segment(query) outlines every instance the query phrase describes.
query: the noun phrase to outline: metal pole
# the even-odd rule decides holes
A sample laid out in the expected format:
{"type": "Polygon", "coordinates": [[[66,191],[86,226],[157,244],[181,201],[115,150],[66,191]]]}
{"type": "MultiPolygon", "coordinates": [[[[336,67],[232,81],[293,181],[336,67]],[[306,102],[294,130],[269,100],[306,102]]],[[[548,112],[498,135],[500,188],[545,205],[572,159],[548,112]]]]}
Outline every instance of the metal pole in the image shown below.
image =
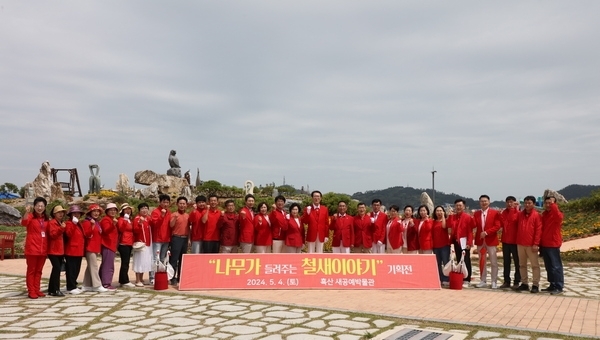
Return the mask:
{"type": "Polygon", "coordinates": [[[435,208],[435,173],[438,172],[434,170],[430,173],[432,173],[432,201],[435,208]]]}

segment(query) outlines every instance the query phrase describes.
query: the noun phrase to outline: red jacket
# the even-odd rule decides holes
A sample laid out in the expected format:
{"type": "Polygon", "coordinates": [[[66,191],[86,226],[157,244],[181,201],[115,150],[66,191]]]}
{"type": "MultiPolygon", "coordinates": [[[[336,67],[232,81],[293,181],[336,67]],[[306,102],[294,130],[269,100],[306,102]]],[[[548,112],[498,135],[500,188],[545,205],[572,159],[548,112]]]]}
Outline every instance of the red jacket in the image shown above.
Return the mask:
{"type": "Polygon", "coordinates": [[[237,213],[226,213],[220,217],[218,223],[218,228],[220,231],[220,244],[223,246],[239,246],[239,217],[237,213]]]}
{"type": "Polygon", "coordinates": [[[501,212],[502,224],[502,234],[501,239],[502,243],[509,244],[516,244],[517,237],[518,223],[519,210],[516,208],[508,208],[501,212]]]}
{"type": "Polygon", "coordinates": [[[150,216],[147,216],[142,222],[142,217],[143,216],[139,215],[134,218],[132,228],[133,234],[133,238],[134,242],[144,242],[146,246],[150,246],[152,242],[152,236],[150,224],[150,216]]]}
{"type": "Polygon", "coordinates": [[[218,227],[218,223],[221,217],[222,212],[218,209],[214,210],[209,209],[208,214],[208,218],[205,224],[205,229],[203,235],[203,241],[220,241],[220,231],[218,227]]]}
{"type": "Polygon", "coordinates": [[[563,213],[559,209],[557,203],[551,203],[549,206],[549,210],[542,213],[542,230],[540,242],[540,246],[552,248],[559,248],[562,244],[562,233],[563,213]]]}
{"type": "Polygon", "coordinates": [[[91,218],[87,217],[81,224],[83,229],[85,240],[85,251],[93,253],[100,253],[102,241],[101,236],[101,227],[99,221],[95,221],[94,225],[91,222],[91,218]]]}
{"type": "Polygon", "coordinates": [[[125,219],[124,217],[120,217],[118,220],[117,227],[119,234],[119,244],[123,245],[132,246],[134,241],[133,240],[133,226],[130,220],[125,219]]]}
{"type": "Polygon", "coordinates": [[[442,220],[433,220],[432,225],[432,230],[433,248],[442,248],[451,244],[449,235],[448,230],[448,224],[446,224],[446,228],[442,227],[442,220]]]}
{"type": "Polygon", "coordinates": [[[161,216],[162,212],[161,213],[162,208],[159,206],[153,210],[150,216],[150,223],[152,232],[153,242],[160,243],[169,243],[171,239],[171,230],[170,226],[171,212],[167,209],[164,217],[161,216]]]}
{"type": "Polygon", "coordinates": [[[48,225],[48,255],[64,255],[64,242],[63,238],[64,228],[62,227],[60,222],[53,218],[48,225]]]}
{"type": "Polygon", "coordinates": [[[202,223],[202,216],[206,213],[206,209],[201,210],[199,208],[189,213],[189,223],[191,224],[190,241],[202,241],[205,227],[205,223],[202,223]]]}
{"type": "Polygon", "coordinates": [[[498,211],[494,209],[488,208],[487,213],[485,220],[485,226],[482,225],[482,210],[478,210],[474,213],[473,220],[476,229],[475,238],[475,243],[478,247],[483,245],[483,240],[480,236],[483,231],[487,232],[487,236],[485,236],[485,244],[488,246],[497,246],[499,243],[497,232],[501,229],[502,223],[501,215],[498,211]]]}
{"type": "Polygon", "coordinates": [[[403,233],[405,232],[404,227],[401,222],[402,222],[400,218],[394,218],[396,219],[391,219],[387,222],[386,229],[387,230],[389,224],[389,230],[387,233],[387,239],[390,245],[394,250],[403,247],[404,244],[403,239],[403,233]]]}
{"type": "MultiPolygon", "coordinates": [[[[372,236],[372,242],[377,244],[377,241],[381,241],[384,245],[386,242],[386,227],[388,222],[388,218],[386,214],[382,212],[379,212],[371,229],[373,233],[372,236]]],[[[371,217],[375,218],[374,212],[367,214],[371,217]]]]}
{"type": "Polygon", "coordinates": [[[261,246],[271,246],[273,242],[272,243],[272,239],[271,222],[269,216],[267,215],[256,214],[254,221],[254,229],[255,233],[254,238],[254,245],[261,246]]]}
{"type": "Polygon", "coordinates": [[[65,245],[65,256],[84,257],[85,247],[85,239],[81,222],[74,224],[71,219],[66,222],[65,234],[66,232],[65,245]]]}
{"type": "Polygon", "coordinates": [[[460,243],[460,239],[466,237],[467,239],[466,246],[473,246],[473,217],[464,212],[458,214],[450,215],[447,220],[447,225],[451,230],[451,242],[460,243]]]}
{"type": "Polygon", "coordinates": [[[48,221],[43,218],[34,218],[33,214],[29,213],[21,220],[21,225],[26,227],[27,232],[25,242],[25,255],[39,255],[46,256],[48,249],[48,243],[47,239],[48,235],[48,221]]]}
{"type": "Polygon", "coordinates": [[[341,216],[338,214],[333,214],[332,221],[329,229],[334,231],[333,232],[332,247],[352,247],[355,237],[354,236],[354,218],[347,214],[341,216]]]}
{"type": "Polygon", "coordinates": [[[360,247],[361,245],[365,248],[371,248],[373,243],[373,235],[374,225],[370,221],[370,217],[367,213],[362,217],[358,215],[354,216],[354,236],[355,234],[354,245],[356,247],[360,247]]]}
{"type": "Polygon", "coordinates": [[[247,208],[248,207],[243,207],[240,211],[239,215],[240,235],[239,239],[240,243],[247,243],[254,244],[254,214],[251,209],[247,208]]]}
{"type": "Polygon", "coordinates": [[[411,227],[405,218],[402,222],[404,229],[405,234],[406,232],[406,240],[407,244],[405,245],[408,251],[414,251],[419,250],[419,241],[417,228],[418,226],[417,224],[418,220],[413,218],[413,224],[415,224],[411,227]]]}
{"type": "Polygon", "coordinates": [[[285,232],[282,227],[287,224],[286,215],[285,211],[281,210],[273,210],[270,214],[272,237],[273,240],[285,240],[285,232]]]}
{"type": "Polygon", "coordinates": [[[285,245],[292,247],[303,247],[305,240],[304,232],[304,228],[302,224],[301,218],[298,217],[299,225],[294,218],[290,217],[290,219],[286,222],[288,222],[285,226],[284,230],[286,230],[286,234],[285,245]]]}
{"type": "Polygon", "coordinates": [[[517,245],[526,246],[539,246],[541,237],[542,224],[542,220],[540,215],[534,208],[529,215],[525,210],[519,213],[518,224],[517,245]]]}
{"type": "Polygon", "coordinates": [[[118,232],[116,224],[111,217],[105,216],[100,222],[102,229],[102,246],[114,252],[116,252],[118,244],[118,232]]]}
{"type": "Polygon", "coordinates": [[[306,242],[315,242],[317,238],[317,234],[318,232],[319,241],[324,243],[324,239],[329,236],[329,215],[327,207],[325,205],[321,204],[317,210],[314,205],[310,205],[304,209],[304,213],[300,220],[302,224],[307,224],[308,226],[306,237],[306,242]],[[311,208],[310,215],[306,212],[309,206],[311,208]]]}
{"type": "Polygon", "coordinates": [[[416,220],[415,225],[418,233],[419,247],[420,250],[433,250],[433,236],[432,234],[433,220],[429,218],[426,220],[416,220]]]}

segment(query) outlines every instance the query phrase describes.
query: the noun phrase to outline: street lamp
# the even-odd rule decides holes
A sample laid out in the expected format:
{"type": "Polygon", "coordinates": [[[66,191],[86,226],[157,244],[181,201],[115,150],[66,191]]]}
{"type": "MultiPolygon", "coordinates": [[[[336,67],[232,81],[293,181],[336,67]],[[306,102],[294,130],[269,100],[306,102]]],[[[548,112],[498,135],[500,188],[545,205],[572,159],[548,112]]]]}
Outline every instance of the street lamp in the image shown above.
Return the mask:
{"type": "Polygon", "coordinates": [[[432,172],[431,170],[432,178],[432,201],[435,208],[435,174],[438,171],[434,170],[432,172]]]}

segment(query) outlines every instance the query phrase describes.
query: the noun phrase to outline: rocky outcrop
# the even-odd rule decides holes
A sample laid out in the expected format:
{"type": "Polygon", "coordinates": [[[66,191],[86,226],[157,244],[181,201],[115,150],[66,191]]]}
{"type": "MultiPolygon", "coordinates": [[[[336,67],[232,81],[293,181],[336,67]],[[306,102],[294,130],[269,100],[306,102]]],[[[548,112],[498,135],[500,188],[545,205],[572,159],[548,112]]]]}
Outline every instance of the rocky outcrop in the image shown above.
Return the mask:
{"type": "Polygon", "coordinates": [[[20,226],[21,215],[19,211],[13,207],[7,204],[0,202],[0,225],[11,226],[20,226]]]}
{"type": "Polygon", "coordinates": [[[422,192],[421,196],[420,194],[420,204],[428,207],[430,213],[433,213],[434,205],[432,200],[429,195],[425,192],[422,192]]]}
{"type": "Polygon", "coordinates": [[[138,196],[141,198],[158,198],[159,194],[158,191],[158,187],[157,183],[152,183],[151,185],[138,191],[138,196]]]}
{"type": "Polygon", "coordinates": [[[129,179],[127,175],[123,173],[121,173],[116,183],[115,188],[117,192],[126,194],[130,194],[132,190],[130,186],[129,179]]]}
{"type": "MultiPolygon", "coordinates": [[[[150,170],[143,170],[135,173],[134,177],[135,183],[152,186],[152,184],[156,184],[158,193],[169,194],[176,194],[178,195],[182,193],[183,189],[189,185],[186,179],[162,174],[158,174],[150,170]]],[[[143,191],[144,189],[140,190],[143,191]]]]}
{"type": "Polygon", "coordinates": [[[546,189],[544,192],[542,199],[546,198],[544,197],[552,196],[556,198],[557,203],[568,203],[568,202],[563,195],[562,195],[556,191],[550,189],[546,189]]]}
{"type": "Polygon", "coordinates": [[[62,191],[61,183],[56,183],[52,184],[51,189],[50,201],[59,200],[65,202],[66,202],[66,198],[65,198],[63,190],[62,191]]]}
{"type": "Polygon", "coordinates": [[[51,197],[51,189],[53,182],[51,176],[51,170],[49,161],[43,162],[39,173],[32,183],[34,191],[34,197],[43,197],[47,199],[51,197]]]}

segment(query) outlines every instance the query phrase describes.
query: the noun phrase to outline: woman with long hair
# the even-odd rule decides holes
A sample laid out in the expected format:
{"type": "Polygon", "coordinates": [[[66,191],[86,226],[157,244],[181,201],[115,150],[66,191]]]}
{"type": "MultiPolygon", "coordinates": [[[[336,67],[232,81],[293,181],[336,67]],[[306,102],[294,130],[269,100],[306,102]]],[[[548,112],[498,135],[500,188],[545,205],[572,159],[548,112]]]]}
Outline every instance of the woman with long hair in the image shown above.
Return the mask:
{"type": "Polygon", "coordinates": [[[421,205],[418,209],[418,216],[419,218],[416,223],[417,227],[417,231],[419,243],[419,254],[432,254],[433,252],[432,230],[432,226],[433,222],[430,218],[430,214],[429,209],[426,205],[421,205]]]}
{"type": "Polygon", "coordinates": [[[449,277],[443,274],[443,266],[449,262],[450,258],[450,240],[448,226],[446,222],[446,212],[442,206],[436,206],[434,210],[432,228],[432,240],[433,252],[436,256],[437,263],[440,280],[443,286],[449,286],[449,277]]]}
{"type": "Polygon", "coordinates": [[[399,216],[399,207],[396,205],[392,205],[389,209],[390,217],[387,223],[386,228],[386,233],[387,245],[386,243],[387,252],[390,253],[398,254],[402,253],[404,228],[401,220],[399,216]]]}
{"type": "Polygon", "coordinates": [[[25,242],[25,255],[27,267],[26,274],[26,282],[29,298],[34,299],[46,296],[41,291],[41,282],[42,270],[44,266],[47,254],[47,248],[48,244],[47,237],[49,220],[46,211],[47,201],[42,197],[36,197],[33,203],[33,213],[31,213],[31,206],[27,206],[23,219],[21,221],[21,225],[25,227],[27,232],[25,242]]]}
{"type": "Polygon", "coordinates": [[[411,205],[404,206],[404,214],[402,222],[404,229],[405,233],[403,234],[405,238],[404,240],[403,253],[412,254],[417,254],[419,249],[419,245],[418,234],[413,217],[413,213],[414,209],[411,205]]]}

